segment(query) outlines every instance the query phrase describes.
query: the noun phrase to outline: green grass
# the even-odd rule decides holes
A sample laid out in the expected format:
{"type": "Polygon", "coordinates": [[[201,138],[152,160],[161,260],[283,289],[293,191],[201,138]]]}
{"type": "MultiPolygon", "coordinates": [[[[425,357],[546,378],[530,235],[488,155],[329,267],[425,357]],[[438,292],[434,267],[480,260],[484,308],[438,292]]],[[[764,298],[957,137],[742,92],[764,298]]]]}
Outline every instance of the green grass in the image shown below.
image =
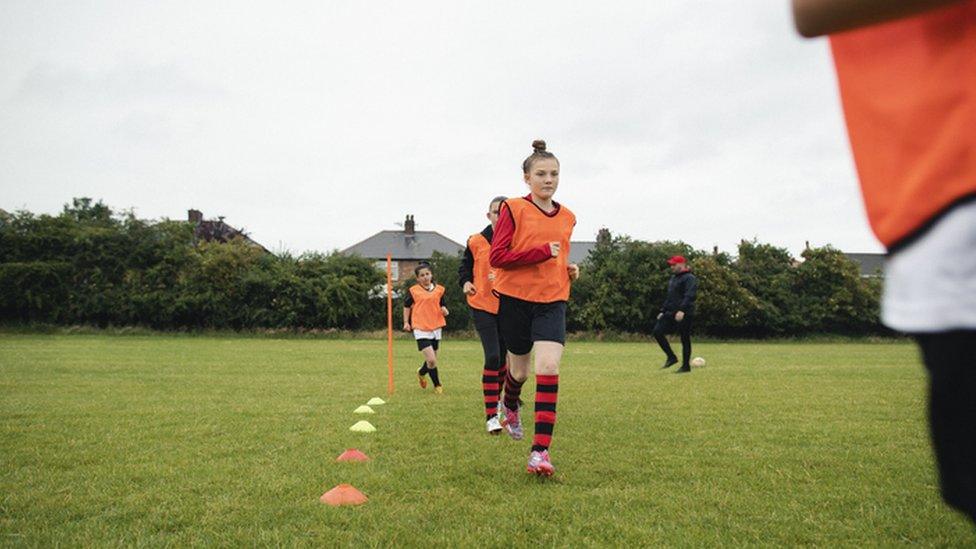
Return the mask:
{"type": "MultiPolygon", "coordinates": [[[[0,540],[3,545],[330,545],[384,546],[862,545],[914,544],[959,546],[976,544],[973,526],[940,502],[925,422],[925,379],[914,348],[909,343],[703,343],[695,349],[710,365],[683,377],[659,370],[660,352],[647,343],[572,342],[567,349],[560,381],[559,415],[552,452],[557,476],[543,481],[523,473],[529,442],[485,435],[480,392],[480,344],[447,339],[441,353],[445,394],[439,397],[416,387],[413,373],[421,358],[410,341],[396,341],[397,392],[369,418],[379,430],[370,436],[347,431],[360,418],[351,411],[374,395],[386,398],[385,341],[208,338],[178,336],[0,335],[0,540]],[[352,483],[371,498],[365,506],[333,508],[317,502],[322,493],[339,483],[352,483]],[[335,463],[335,456],[354,446],[374,458],[367,464],[335,463]]],[[[532,403],[531,381],[524,396],[532,403]]]]}

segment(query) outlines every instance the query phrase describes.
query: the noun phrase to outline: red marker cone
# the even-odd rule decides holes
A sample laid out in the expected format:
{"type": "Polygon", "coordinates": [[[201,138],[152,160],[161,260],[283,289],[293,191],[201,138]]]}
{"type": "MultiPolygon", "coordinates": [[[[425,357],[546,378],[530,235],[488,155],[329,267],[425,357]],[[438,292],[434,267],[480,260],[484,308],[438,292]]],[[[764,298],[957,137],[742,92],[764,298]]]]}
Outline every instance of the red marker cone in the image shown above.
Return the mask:
{"type": "Polygon", "coordinates": [[[368,498],[362,493],[354,487],[348,484],[340,484],[323,494],[320,498],[320,502],[334,506],[351,505],[359,505],[367,502],[368,498]]]}
{"type": "Polygon", "coordinates": [[[338,462],[352,461],[363,462],[368,461],[371,459],[363,453],[356,449],[348,449],[335,459],[338,462]]]}

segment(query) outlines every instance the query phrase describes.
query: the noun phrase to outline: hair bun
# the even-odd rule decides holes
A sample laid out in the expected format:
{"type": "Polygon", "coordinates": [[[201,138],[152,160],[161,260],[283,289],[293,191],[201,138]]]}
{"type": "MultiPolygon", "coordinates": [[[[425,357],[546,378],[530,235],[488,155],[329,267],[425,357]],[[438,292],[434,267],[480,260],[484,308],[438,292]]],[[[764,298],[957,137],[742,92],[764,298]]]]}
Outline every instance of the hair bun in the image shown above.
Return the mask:
{"type": "Polygon", "coordinates": [[[532,146],[535,152],[546,152],[546,142],[543,140],[535,140],[532,142],[532,146]]]}

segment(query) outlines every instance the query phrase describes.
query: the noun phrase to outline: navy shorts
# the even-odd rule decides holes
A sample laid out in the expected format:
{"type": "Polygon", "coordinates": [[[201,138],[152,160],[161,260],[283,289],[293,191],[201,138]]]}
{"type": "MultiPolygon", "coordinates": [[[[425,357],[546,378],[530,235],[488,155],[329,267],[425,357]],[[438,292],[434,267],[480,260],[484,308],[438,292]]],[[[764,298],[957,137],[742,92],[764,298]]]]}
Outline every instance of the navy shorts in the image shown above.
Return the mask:
{"type": "Polygon", "coordinates": [[[530,352],[535,341],[549,341],[565,344],[567,303],[563,301],[547,303],[538,303],[527,301],[504,295],[500,295],[498,316],[501,335],[509,351],[516,355],[524,355],[530,352]]]}

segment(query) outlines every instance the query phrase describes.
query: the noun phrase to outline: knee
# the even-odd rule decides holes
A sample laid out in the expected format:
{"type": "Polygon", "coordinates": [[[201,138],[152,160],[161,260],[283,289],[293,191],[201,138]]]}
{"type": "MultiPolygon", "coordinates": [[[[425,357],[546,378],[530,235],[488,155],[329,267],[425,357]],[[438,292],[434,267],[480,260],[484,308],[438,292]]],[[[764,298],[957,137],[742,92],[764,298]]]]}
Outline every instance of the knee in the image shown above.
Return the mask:
{"type": "Polygon", "coordinates": [[[535,368],[536,374],[543,375],[557,375],[559,371],[559,360],[541,360],[536,363],[535,368]]]}
{"type": "Polygon", "coordinates": [[[429,368],[436,368],[437,361],[436,358],[429,358],[425,360],[429,368]]]}

